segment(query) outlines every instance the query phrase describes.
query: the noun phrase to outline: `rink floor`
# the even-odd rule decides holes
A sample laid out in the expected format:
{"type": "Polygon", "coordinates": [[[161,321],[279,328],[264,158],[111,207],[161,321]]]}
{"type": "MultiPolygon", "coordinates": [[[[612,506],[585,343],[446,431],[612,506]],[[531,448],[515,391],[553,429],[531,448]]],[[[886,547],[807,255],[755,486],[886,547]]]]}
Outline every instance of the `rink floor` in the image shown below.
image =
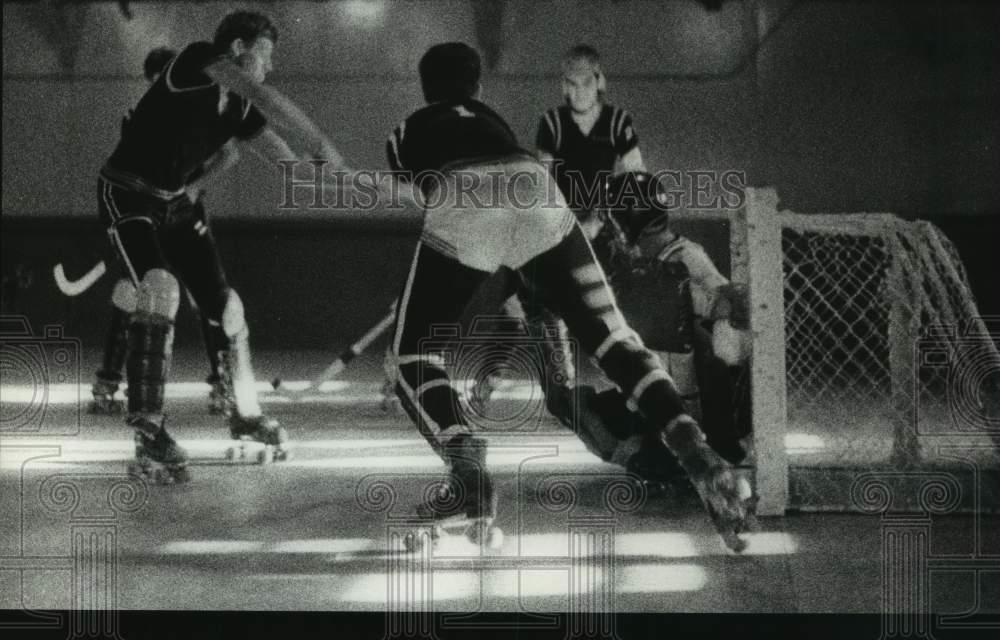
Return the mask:
{"type": "MultiPolygon", "coordinates": [[[[68,382],[47,398],[42,417],[31,414],[30,402],[13,390],[21,381],[4,376],[3,422],[35,420],[31,429],[4,429],[0,441],[0,609],[61,609],[109,605],[122,609],[387,611],[392,610],[821,613],[881,613],[887,598],[917,613],[977,614],[1000,611],[1000,517],[957,514],[909,524],[926,532],[927,553],[908,580],[922,574],[926,601],[900,599],[886,577],[901,555],[886,563],[893,523],[873,515],[803,514],[765,519],[742,557],[725,551],[698,505],[657,499],[636,502],[619,468],[600,461],[550,418],[518,416],[525,406],[516,389],[496,405],[517,428],[489,433],[490,461],[501,495],[498,522],[505,538],[499,550],[484,550],[456,536],[422,553],[406,552],[399,540],[416,529],[411,510],[444,468],[403,413],[388,414],[379,406],[380,364],[376,358],[361,359],[331,390],[303,402],[280,401],[273,393],[262,394],[264,409],[282,421],[294,442],[292,460],[267,466],[229,461],[223,453],[231,445],[223,419],[206,413],[199,352],[179,354],[172,376],[168,394],[169,428],[192,455],[192,482],[179,486],[157,486],[130,480],[124,471],[132,453],[131,436],[118,419],[79,412],[68,382]],[[103,585],[102,597],[89,594],[92,585],[103,585]]],[[[304,380],[327,365],[327,355],[313,352],[257,355],[258,378],[304,380]]],[[[95,359],[84,359],[84,403],[95,359]]]]}

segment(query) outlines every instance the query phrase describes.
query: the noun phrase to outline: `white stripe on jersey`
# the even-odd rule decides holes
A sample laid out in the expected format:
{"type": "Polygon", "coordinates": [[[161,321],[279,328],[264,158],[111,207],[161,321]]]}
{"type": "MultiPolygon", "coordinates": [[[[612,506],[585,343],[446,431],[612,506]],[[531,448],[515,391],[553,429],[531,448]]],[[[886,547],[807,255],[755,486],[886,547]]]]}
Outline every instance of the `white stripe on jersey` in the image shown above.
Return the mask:
{"type": "Polygon", "coordinates": [[[405,121],[397,127],[389,137],[389,144],[393,154],[394,169],[404,169],[400,155],[400,149],[405,128],[405,121]]]}
{"type": "Polygon", "coordinates": [[[554,152],[558,152],[560,148],[561,139],[561,128],[559,122],[558,110],[550,110],[545,113],[544,117],[547,125],[552,135],[554,148],[551,150],[554,152]]]}
{"type": "Polygon", "coordinates": [[[558,150],[561,146],[561,120],[559,116],[558,110],[553,110],[553,119],[555,123],[556,127],[556,149],[558,150]]]}
{"type": "Polygon", "coordinates": [[[184,88],[175,86],[171,80],[171,74],[174,64],[180,55],[179,53],[170,60],[164,73],[163,73],[166,85],[169,91],[173,93],[179,93],[200,90],[212,87],[216,84],[214,81],[208,84],[184,88]]]}

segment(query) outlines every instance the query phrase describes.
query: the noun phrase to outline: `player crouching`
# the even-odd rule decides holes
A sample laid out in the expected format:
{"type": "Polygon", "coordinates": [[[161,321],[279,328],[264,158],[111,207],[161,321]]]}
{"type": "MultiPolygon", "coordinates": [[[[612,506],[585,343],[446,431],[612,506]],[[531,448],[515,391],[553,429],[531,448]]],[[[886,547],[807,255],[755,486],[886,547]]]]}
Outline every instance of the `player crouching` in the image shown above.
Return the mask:
{"type": "MultiPolygon", "coordinates": [[[[731,368],[743,365],[749,354],[750,341],[746,292],[722,275],[700,245],[671,231],[666,207],[656,205],[665,195],[654,176],[641,172],[616,175],[605,184],[600,215],[630,261],[610,278],[619,305],[646,346],[657,355],[673,379],[688,413],[696,418],[706,434],[708,444],[728,462],[739,465],[747,456],[742,443],[749,435],[749,425],[736,416],[749,417],[736,406],[736,393],[731,368]]],[[[598,393],[591,387],[576,387],[583,409],[575,421],[582,439],[597,456],[622,464],[657,487],[682,491],[686,481],[675,460],[640,436],[633,436],[620,425],[643,420],[628,408],[625,396],[615,389],[598,393]]]]}

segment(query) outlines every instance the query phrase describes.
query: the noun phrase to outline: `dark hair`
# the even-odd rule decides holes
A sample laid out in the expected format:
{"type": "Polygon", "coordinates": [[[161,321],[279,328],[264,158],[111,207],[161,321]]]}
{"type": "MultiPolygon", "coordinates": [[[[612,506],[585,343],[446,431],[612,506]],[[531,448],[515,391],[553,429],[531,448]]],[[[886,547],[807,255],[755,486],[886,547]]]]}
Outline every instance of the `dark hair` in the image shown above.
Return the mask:
{"type": "Polygon", "coordinates": [[[276,44],[278,37],[277,29],[266,15],[254,12],[242,11],[237,11],[227,15],[218,26],[214,38],[214,46],[221,52],[226,51],[234,40],[241,39],[248,46],[261,37],[266,37],[276,44]]]}
{"type": "Polygon", "coordinates": [[[431,46],[419,61],[419,72],[425,100],[430,103],[445,100],[458,100],[472,97],[478,91],[481,72],[481,62],[479,54],[472,47],[460,42],[449,42],[431,46]]]}
{"type": "Polygon", "coordinates": [[[176,56],[176,51],[166,47],[159,47],[150,51],[145,58],[143,67],[145,76],[148,81],[153,81],[154,77],[162,73],[168,64],[176,56]]]}
{"type": "Polygon", "coordinates": [[[593,64],[600,64],[600,56],[597,50],[592,46],[585,44],[578,44],[571,48],[567,53],[565,58],[567,61],[578,60],[585,60],[593,64]]]}

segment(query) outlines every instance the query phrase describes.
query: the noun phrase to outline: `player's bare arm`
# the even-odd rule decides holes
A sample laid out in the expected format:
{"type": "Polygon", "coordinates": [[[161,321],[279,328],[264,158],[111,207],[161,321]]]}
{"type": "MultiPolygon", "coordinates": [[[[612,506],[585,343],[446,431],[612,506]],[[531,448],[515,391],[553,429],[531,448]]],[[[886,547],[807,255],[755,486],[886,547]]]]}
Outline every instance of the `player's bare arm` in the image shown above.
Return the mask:
{"type": "MultiPolygon", "coordinates": [[[[277,126],[294,132],[305,141],[310,157],[327,159],[335,170],[347,170],[346,164],[342,156],[325,134],[318,127],[292,100],[276,89],[259,82],[249,73],[228,59],[221,59],[207,66],[204,71],[208,76],[221,85],[250,101],[277,126]]],[[[299,156],[286,154],[283,159],[295,159],[299,156]]],[[[275,136],[279,135],[271,129],[275,136]]]]}
{"type": "Polygon", "coordinates": [[[282,136],[269,126],[265,126],[257,135],[250,139],[240,144],[266,162],[275,164],[281,161],[297,161],[306,159],[295,152],[282,136]]]}

